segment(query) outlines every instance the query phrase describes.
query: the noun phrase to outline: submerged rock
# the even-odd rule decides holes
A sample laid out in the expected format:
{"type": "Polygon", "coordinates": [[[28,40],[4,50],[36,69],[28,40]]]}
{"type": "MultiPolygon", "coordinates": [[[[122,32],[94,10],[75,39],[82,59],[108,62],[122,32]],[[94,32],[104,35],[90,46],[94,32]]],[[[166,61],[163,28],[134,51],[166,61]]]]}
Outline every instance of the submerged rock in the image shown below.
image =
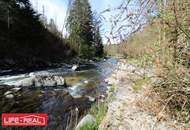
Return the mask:
{"type": "Polygon", "coordinates": [[[82,93],[81,90],[82,84],[78,83],[78,84],[74,86],[69,88],[68,90],[72,97],[75,98],[81,98],[82,97],[82,93]]]}
{"type": "Polygon", "coordinates": [[[18,87],[14,87],[16,88],[12,88],[11,91],[16,92],[20,91],[22,88],[18,87]]]}
{"type": "Polygon", "coordinates": [[[4,93],[4,96],[11,94],[12,94],[12,91],[8,91],[4,93]]]}
{"type": "Polygon", "coordinates": [[[87,125],[92,125],[96,123],[96,121],[95,117],[89,114],[84,117],[82,119],[78,124],[75,129],[75,130],[79,130],[83,127],[87,125]]]}
{"type": "Polygon", "coordinates": [[[12,94],[7,94],[9,95],[5,95],[5,98],[9,99],[13,99],[14,97],[14,95],[12,94]]]}
{"type": "Polygon", "coordinates": [[[12,88],[11,90],[5,92],[4,94],[5,98],[10,99],[14,98],[14,95],[13,94],[21,90],[21,88],[14,87],[16,88],[12,88]]]}

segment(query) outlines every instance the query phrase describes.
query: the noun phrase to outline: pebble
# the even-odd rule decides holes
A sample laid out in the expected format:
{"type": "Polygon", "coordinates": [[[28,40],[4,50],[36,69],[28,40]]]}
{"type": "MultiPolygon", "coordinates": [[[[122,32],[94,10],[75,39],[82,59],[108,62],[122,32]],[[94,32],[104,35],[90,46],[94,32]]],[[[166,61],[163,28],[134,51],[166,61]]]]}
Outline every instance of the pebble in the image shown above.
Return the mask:
{"type": "Polygon", "coordinates": [[[89,96],[86,97],[88,98],[90,102],[95,102],[96,100],[96,98],[89,96]]]}
{"type": "Polygon", "coordinates": [[[90,82],[86,80],[85,79],[84,83],[87,84],[90,82]]]}

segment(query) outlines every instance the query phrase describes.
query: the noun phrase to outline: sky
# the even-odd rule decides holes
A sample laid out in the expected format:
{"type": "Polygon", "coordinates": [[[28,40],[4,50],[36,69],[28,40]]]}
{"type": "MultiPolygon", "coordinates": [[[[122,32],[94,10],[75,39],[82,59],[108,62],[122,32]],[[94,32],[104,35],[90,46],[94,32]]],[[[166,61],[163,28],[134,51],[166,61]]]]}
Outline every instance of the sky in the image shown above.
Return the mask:
{"type": "MultiPolygon", "coordinates": [[[[59,30],[62,30],[63,26],[65,22],[65,20],[67,9],[67,4],[68,0],[30,0],[34,9],[39,13],[43,14],[43,5],[44,7],[44,11],[45,15],[48,19],[49,21],[52,17],[54,19],[57,25],[59,30]]],[[[92,7],[92,11],[97,11],[95,12],[99,13],[103,11],[108,8],[111,8],[119,6],[122,0],[89,0],[92,7]]],[[[105,21],[103,21],[101,32],[103,37],[103,41],[104,43],[106,42],[106,38],[103,36],[107,35],[108,37],[109,30],[111,25],[105,21]]],[[[107,13],[103,14],[106,19],[109,19],[110,15],[111,14],[107,14],[109,13],[105,14],[107,13]]]]}

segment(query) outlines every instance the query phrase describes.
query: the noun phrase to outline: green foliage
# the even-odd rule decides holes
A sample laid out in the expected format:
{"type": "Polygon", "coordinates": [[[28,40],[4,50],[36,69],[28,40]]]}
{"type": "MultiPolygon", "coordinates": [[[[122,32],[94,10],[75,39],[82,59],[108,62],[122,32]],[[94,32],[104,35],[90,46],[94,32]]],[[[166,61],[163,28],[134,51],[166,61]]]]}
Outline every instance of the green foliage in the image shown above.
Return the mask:
{"type": "Polygon", "coordinates": [[[95,125],[90,124],[92,125],[87,125],[82,127],[80,130],[98,130],[98,125],[97,127],[95,123],[95,125]]]}
{"type": "Polygon", "coordinates": [[[10,66],[25,67],[31,67],[37,65],[42,66],[48,62],[54,62],[69,56],[71,53],[69,46],[64,43],[63,39],[52,33],[46,29],[40,19],[40,15],[35,12],[32,8],[29,0],[0,0],[0,28],[1,28],[0,33],[0,51],[1,67],[5,66],[9,66],[9,63],[6,63],[7,59],[12,61],[16,64],[10,64],[10,66]]]}
{"type": "Polygon", "coordinates": [[[94,117],[95,115],[97,126],[99,126],[99,125],[105,116],[107,112],[107,103],[105,102],[103,103],[99,102],[93,106],[91,107],[93,108],[91,108],[89,113],[93,115],[94,117]]]}
{"type": "Polygon", "coordinates": [[[74,0],[70,9],[69,15],[67,19],[67,28],[69,35],[69,41],[71,45],[75,50],[78,54],[79,56],[87,58],[91,58],[93,56],[101,56],[103,52],[102,50],[103,50],[102,40],[100,35],[99,26],[96,26],[98,25],[94,23],[94,19],[90,4],[89,4],[88,0],[74,0]]]}
{"type": "Polygon", "coordinates": [[[103,103],[99,102],[98,103],[92,106],[89,112],[90,114],[94,116],[96,120],[96,124],[87,125],[81,128],[80,130],[98,130],[100,124],[105,116],[107,112],[107,103],[103,103]]]}
{"type": "Polygon", "coordinates": [[[97,19],[95,15],[94,18],[95,16],[94,21],[94,42],[95,56],[98,57],[102,57],[104,54],[104,48],[102,39],[100,31],[101,21],[97,19]]]}

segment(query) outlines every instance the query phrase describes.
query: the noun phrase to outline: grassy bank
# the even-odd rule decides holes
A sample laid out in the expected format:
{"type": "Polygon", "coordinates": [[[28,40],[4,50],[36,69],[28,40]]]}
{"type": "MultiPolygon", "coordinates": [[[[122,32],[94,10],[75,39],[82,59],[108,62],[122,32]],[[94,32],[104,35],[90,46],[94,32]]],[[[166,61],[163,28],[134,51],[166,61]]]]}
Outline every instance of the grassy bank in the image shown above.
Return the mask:
{"type": "Polygon", "coordinates": [[[90,110],[89,109],[89,114],[93,115],[95,117],[96,121],[96,123],[94,124],[87,125],[83,126],[80,130],[98,130],[100,124],[104,118],[107,112],[107,103],[99,102],[95,104],[94,104],[90,110]]]}
{"type": "Polygon", "coordinates": [[[109,102],[113,101],[115,95],[114,95],[117,90],[116,86],[112,85],[113,86],[108,86],[111,88],[107,90],[108,95],[104,101],[103,100],[97,101],[98,102],[94,104],[88,112],[88,114],[90,114],[95,117],[96,121],[96,123],[95,124],[87,125],[86,125],[79,130],[98,130],[100,125],[105,117],[107,113],[108,107],[109,102]]]}

